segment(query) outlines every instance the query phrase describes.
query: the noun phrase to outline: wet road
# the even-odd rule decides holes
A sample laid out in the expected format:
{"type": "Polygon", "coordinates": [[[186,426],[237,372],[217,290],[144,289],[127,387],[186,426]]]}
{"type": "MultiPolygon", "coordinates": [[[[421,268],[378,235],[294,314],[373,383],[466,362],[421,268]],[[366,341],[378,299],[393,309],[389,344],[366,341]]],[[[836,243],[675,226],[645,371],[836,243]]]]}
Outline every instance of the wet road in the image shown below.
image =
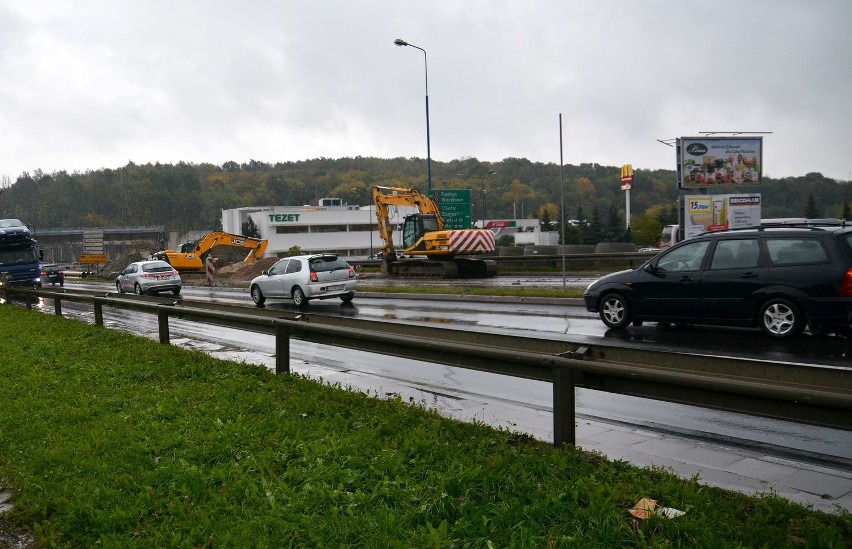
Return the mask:
{"type": "MultiPolygon", "coordinates": [[[[612,333],[595,316],[579,306],[435,301],[431,300],[375,299],[357,297],[353,307],[344,307],[338,301],[312,302],[309,309],[315,313],[352,315],[362,318],[392,319],[410,323],[434,323],[478,331],[548,333],[551,337],[600,343],[610,341],[622,345],[748,357],[850,368],[848,340],[838,337],[805,335],[791,342],[776,342],[763,337],[758,331],[717,328],[681,329],[653,324],[612,333]]],[[[292,347],[293,371],[382,396],[395,395],[438,408],[448,415],[530,433],[544,440],[552,439],[552,389],[550,384],[492,375],[408,360],[294,341],[292,347]]],[[[577,390],[578,418],[586,417],[735,444],[768,448],[777,455],[803,455],[818,460],[849,462],[852,467],[852,433],[807,426],[587,390],[577,390]]],[[[212,326],[172,321],[172,342],[220,356],[274,367],[274,338],[212,326]]],[[[157,322],[153,316],[118,310],[106,310],[105,319],[107,326],[157,337],[157,322]]],[[[247,291],[187,287],[183,293],[186,299],[207,299],[221,302],[251,304],[247,291]]],[[[92,322],[93,315],[89,307],[63,303],[63,313],[92,322]]],[[[293,311],[290,302],[268,302],[268,308],[293,311]]]]}

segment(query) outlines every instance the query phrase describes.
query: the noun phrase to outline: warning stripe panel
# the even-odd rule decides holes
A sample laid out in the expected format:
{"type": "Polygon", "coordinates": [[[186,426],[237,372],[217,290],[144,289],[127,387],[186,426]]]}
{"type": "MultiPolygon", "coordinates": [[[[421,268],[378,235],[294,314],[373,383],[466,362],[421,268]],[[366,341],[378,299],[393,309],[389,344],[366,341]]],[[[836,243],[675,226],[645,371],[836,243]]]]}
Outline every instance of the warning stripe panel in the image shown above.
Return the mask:
{"type": "Polygon", "coordinates": [[[450,250],[455,253],[472,253],[491,252],[495,250],[496,244],[494,234],[491,230],[470,229],[464,230],[450,231],[449,242],[450,250]]]}

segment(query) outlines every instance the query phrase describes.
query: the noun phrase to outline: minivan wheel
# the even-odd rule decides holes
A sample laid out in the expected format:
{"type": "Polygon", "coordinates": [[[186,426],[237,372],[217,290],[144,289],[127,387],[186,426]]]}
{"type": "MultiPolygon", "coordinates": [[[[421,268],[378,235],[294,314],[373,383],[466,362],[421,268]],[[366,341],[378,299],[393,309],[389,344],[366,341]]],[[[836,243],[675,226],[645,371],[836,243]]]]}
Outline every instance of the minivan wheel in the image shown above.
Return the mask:
{"type": "Polygon", "coordinates": [[[599,313],[600,317],[604,324],[610,328],[617,329],[623,328],[631,323],[632,317],[629,302],[622,295],[615,293],[611,293],[604,296],[600,303],[599,313]]]}
{"type": "Polygon", "coordinates": [[[304,292],[300,287],[296,286],[292,291],[292,298],[296,306],[301,308],[307,305],[308,301],[305,296],[304,292]]]}
{"type": "Polygon", "coordinates": [[[761,308],[759,316],[759,324],[762,331],[767,335],[771,337],[780,339],[794,336],[799,334],[804,329],[805,325],[803,316],[799,309],[794,303],[787,299],[783,298],[773,298],[765,302],[761,308]]]}
{"type": "Polygon", "coordinates": [[[265,297],[262,292],[258,285],[254,284],[251,288],[250,293],[253,300],[256,305],[262,305],[265,301],[265,297]]]}

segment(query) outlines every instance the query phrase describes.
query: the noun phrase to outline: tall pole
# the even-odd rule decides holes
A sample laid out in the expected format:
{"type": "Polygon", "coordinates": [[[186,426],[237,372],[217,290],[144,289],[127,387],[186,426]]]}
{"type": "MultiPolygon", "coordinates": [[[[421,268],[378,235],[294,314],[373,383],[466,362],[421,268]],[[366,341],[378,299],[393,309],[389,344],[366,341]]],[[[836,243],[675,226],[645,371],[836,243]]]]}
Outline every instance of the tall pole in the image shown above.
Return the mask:
{"type": "Polygon", "coordinates": [[[562,113],[559,113],[559,132],[560,154],[560,196],[561,210],[560,237],[562,253],[562,264],[563,286],[563,291],[566,291],[567,287],[566,266],[565,244],[564,239],[565,232],[564,193],[564,181],[563,158],[563,141],[562,118],[562,113]]]}
{"type": "Polygon", "coordinates": [[[428,80],[428,70],[426,50],[422,48],[407,42],[401,39],[397,39],[393,42],[398,46],[409,46],[418,49],[423,52],[424,56],[425,84],[425,96],[426,118],[427,148],[427,170],[428,194],[431,198],[432,187],[431,164],[430,132],[429,111],[428,80]]]}

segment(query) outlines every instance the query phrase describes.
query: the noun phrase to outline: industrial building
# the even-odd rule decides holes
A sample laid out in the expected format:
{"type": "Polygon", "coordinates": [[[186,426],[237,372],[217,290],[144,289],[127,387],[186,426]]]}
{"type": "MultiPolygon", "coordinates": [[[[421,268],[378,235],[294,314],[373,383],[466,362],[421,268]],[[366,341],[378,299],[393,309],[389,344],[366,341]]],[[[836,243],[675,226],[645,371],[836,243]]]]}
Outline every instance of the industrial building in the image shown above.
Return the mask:
{"type": "MultiPolygon", "coordinates": [[[[322,198],[317,205],[249,207],[222,210],[222,230],[229,233],[242,234],[244,225],[250,218],[259,231],[260,238],[268,240],[267,256],[285,255],[292,247],[297,246],[305,253],[332,252],[349,257],[367,257],[381,250],[383,243],[378,231],[374,206],[356,206],[343,204],[340,198],[322,198]]],[[[498,238],[503,234],[513,235],[517,245],[552,245],[551,239],[557,237],[556,233],[541,233],[538,220],[487,220],[485,227],[494,230],[498,238]]],[[[405,216],[416,212],[415,208],[404,206],[390,206],[391,223],[399,228],[405,216]]],[[[401,235],[395,230],[394,237],[394,247],[401,247],[401,235]]],[[[482,227],[482,221],[477,221],[476,226],[482,227]]]]}

